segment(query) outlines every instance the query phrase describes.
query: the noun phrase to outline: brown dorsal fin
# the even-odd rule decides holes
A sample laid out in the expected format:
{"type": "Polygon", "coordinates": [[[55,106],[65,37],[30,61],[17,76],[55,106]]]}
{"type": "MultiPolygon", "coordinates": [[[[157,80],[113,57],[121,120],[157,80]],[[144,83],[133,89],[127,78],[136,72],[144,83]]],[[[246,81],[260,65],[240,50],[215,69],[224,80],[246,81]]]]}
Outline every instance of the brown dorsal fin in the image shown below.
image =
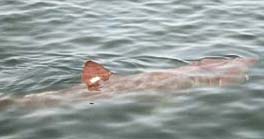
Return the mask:
{"type": "Polygon", "coordinates": [[[112,74],[109,70],[105,68],[101,65],[95,62],[91,61],[87,61],[84,66],[82,78],[83,82],[86,83],[87,86],[90,91],[99,91],[100,84],[98,83],[101,81],[105,81],[109,79],[109,78],[112,74]]]}

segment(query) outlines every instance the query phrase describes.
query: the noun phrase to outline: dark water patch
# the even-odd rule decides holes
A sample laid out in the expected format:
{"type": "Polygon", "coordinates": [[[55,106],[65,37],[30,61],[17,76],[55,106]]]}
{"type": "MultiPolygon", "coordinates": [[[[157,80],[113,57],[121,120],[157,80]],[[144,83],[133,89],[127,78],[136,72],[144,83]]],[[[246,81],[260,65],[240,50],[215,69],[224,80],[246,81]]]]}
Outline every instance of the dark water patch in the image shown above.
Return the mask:
{"type": "Polygon", "coordinates": [[[111,40],[104,43],[104,45],[102,45],[101,49],[104,50],[111,49],[115,49],[120,50],[121,47],[121,51],[123,46],[126,50],[128,48],[124,46],[131,46],[132,48],[133,44],[133,41],[129,39],[113,39],[115,40],[111,40]]]}
{"type": "Polygon", "coordinates": [[[57,5],[55,2],[49,1],[44,2],[40,1],[36,2],[31,2],[24,6],[25,7],[23,7],[19,9],[26,10],[31,9],[32,10],[37,9],[38,10],[44,8],[48,8],[57,7],[58,6],[58,2],[57,5]]]}
{"type": "Polygon", "coordinates": [[[27,59],[22,57],[23,58],[19,57],[9,57],[11,58],[7,58],[3,60],[4,61],[0,63],[4,65],[1,66],[6,67],[10,67],[19,66],[17,65],[22,64],[30,60],[27,59]]]}
{"type": "Polygon", "coordinates": [[[69,40],[69,42],[77,44],[82,45],[85,47],[89,47],[89,46],[97,44],[101,42],[102,42],[102,38],[100,37],[92,36],[88,35],[90,36],[86,35],[88,36],[81,36],[77,38],[72,38],[74,39],[69,40]]]}
{"type": "Polygon", "coordinates": [[[48,128],[39,129],[33,132],[34,133],[28,133],[28,134],[21,137],[31,139],[38,138],[40,136],[44,138],[50,139],[54,138],[58,138],[63,137],[61,132],[57,130],[50,127],[46,127],[48,128]]]}
{"type": "Polygon", "coordinates": [[[32,17],[31,16],[24,13],[20,11],[20,12],[9,13],[7,14],[2,14],[1,19],[0,17],[0,21],[3,23],[7,23],[6,24],[10,26],[8,27],[15,27],[17,24],[17,26],[21,25],[18,23],[24,23],[24,22],[32,20],[32,17]]]}
{"type": "Polygon", "coordinates": [[[246,40],[251,40],[258,39],[256,38],[258,37],[253,34],[247,34],[243,33],[245,34],[239,33],[241,34],[231,34],[226,36],[226,37],[231,38],[235,38],[243,41],[246,40]]]}
{"type": "Polygon", "coordinates": [[[3,1],[2,0],[1,5],[6,6],[6,5],[9,6],[18,6],[26,4],[26,3],[22,1],[10,0],[5,0],[7,1],[3,1]]]}

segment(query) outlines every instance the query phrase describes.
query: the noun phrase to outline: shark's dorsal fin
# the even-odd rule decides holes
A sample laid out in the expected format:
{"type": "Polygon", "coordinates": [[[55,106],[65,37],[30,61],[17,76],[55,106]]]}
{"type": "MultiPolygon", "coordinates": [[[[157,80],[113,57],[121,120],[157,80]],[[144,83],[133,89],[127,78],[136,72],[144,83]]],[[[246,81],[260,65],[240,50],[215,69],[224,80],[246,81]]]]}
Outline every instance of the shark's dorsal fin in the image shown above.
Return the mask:
{"type": "Polygon", "coordinates": [[[105,68],[101,65],[95,62],[91,61],[87,61],[84,65],[83,73],[82,78],[82,80],[87,86],[90,91],[99,91],[100,84],[98,83],[101,81],[107,81],[112,74],[109,70],[105,68]]]}

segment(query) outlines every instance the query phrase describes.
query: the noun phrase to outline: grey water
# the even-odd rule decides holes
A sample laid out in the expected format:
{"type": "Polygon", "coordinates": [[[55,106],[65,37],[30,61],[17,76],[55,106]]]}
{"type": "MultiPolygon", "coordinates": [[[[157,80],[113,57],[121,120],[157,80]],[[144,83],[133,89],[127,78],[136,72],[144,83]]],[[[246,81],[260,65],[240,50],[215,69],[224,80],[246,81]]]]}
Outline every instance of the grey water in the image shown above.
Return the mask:
{"type": "Polygon", "coordinates": [[[258,0],[130,0],[0,0],[0,96],[22,96],[30,94],[66,89],[81,83],[81,75],[83,63],[87,60],[94,60],[116,73],[127,75],[155,70],[180,67],[192,60],[208,57],[222,57],[229,55],[259,58],[259,63],[249,71],[250,80],[244,83],[230,87],[220,88],[199,88],[168,92],[164,91],[148,92],[144,91],[132,94],[119,96],[103,101],[99,101],[92,105],[85,102],[60,106],[35,109],[7,109],[0,112],[0,139],[47,139],[51,138],[62,139],[212,139],[264,139],[264,93],[263,80],[264,24],[264,1],[258,0]]]}

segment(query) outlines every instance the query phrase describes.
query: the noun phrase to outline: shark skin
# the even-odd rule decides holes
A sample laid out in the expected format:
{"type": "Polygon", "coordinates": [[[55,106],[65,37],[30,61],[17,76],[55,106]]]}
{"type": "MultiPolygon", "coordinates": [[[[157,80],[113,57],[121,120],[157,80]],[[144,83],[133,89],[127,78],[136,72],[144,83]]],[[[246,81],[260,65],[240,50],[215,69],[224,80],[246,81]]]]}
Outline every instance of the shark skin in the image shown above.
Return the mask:
{"type": "Polygon", "coordinates": [[[126,93],[143,90],[177,90],[198,87],[217,87],[228,86],[238,84],[249,79],[247,73],[250,67],[256,64],[257,60],[253,58],[234,58],[232,59],[203,59],[192,63],[188,65],[173,69],[163,70],[152,72],[147,72],[133,75],[123,76],[113,73],[101,65],[93,61],[89,61],[85,62],[82,75],[82,84],[71,87],[73,88],[57,91],[52,91],[28,95],[18,98],[4,97],[0,98],[0,108],[6,107],[12,105],[29,108],[38,107],[56,106],[62,104],[66,104],[83,101],[94,101],[100,99],[111,98],[114,94],[126,93]]]}
{"type": "Polygon", "coordinates": [[[174,69],[165,70],[154,72],[150,72],[127,76],[122,76],[113,73],[108,70],[101,65],[95,62],[91,61],[87,61],[84,67],[82,80],[86,84],[89,91],[98,93],[103,92],[112,92],[117,93],[123,91],[143,90],[150,89],[172,90],[183,89],[194,87],[217,87],[233,85],[239,83],[243,82],[249,78],[247,74],[250,66],[256,64],[257,60],[252,58],[236,58],[234,59],[203,59],[199,61],[193,62],[192,64],[174,69]]]}

